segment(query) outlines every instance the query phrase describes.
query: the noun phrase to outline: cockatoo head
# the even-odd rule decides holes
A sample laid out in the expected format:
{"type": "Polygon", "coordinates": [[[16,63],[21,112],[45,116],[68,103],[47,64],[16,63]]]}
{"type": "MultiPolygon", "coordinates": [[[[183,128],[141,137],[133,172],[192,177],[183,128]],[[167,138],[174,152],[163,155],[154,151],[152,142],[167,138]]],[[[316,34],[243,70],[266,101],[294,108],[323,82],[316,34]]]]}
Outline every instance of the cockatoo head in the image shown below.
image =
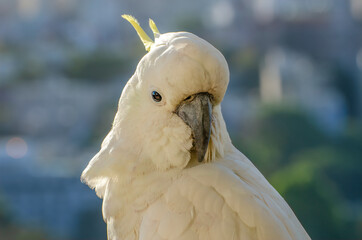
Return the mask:
{"type": "Polygon", "coordinates": [[[225,93],[229,79],[229,73],[226,61],[222,54],[209,43],[193,34],[185,32],[177,32],[160,34],[151,19],[150,25],[155,35],[155,42],[151,41],[133,17],[125,15],[123,17],[131,22],[149,52],[140,61],[134,74],[127,83],[120,97],[118,111],[115,117],[112,129],[102,144],[101,150],[92,160],[84,172],[82,177],[86,180],[91,178],[102,172],[143,174],[150,171],[164,171],[174,168],[184,168],[192,162],[212,161],[222,149],[218,150],[222,136],[218,129],[224,125],[219,106],[225,93]],[[93,169],[97,169],[94,174],[93,169]]]}

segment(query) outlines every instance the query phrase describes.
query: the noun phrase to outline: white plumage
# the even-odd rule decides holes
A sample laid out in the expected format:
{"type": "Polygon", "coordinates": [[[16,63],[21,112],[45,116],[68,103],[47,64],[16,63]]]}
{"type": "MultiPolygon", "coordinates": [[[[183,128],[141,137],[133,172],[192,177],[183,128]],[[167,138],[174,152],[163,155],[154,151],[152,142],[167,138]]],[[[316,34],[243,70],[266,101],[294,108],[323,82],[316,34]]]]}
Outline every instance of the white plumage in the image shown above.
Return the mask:
{"type": "Polygon", "coordinates": [[[82,180],[96,190],[98,196],[103,198],[103,215],[106,222],[109,239],[140,239],[144,240],[161,239],[173,240],[214,239],[256,239],[261,240],[310,239],[290,208],[284,200],[248,159],[232,145],[222,115],[220,105],[228,84],[229,76],[228,66],[222,54],[211,45],[193,34],[184,32],[158,34],[154,44],[149,44],[150,50],[139,63],[135,72],[122,92],[112,129],[102,143],[101,149],[91,161],[82,174],[82,180]],[[212,106],[211,132],[203,162],[197,161],[195,142],[198,138],[194,128],[180,117],[178,112],[182,105],[190,102],[201,93],[209,95],[212,106]],[[155,90],[163,97],[158,103],[151,96],[155,90]]]}

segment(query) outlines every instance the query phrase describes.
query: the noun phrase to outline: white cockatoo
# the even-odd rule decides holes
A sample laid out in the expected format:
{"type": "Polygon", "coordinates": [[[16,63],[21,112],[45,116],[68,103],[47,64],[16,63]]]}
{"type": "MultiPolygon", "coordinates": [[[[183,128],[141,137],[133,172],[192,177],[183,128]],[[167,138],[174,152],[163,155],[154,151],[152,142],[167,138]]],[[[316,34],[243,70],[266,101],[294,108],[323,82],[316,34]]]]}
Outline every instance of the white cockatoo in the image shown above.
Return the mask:
{"type": "Polygon", "coordinates": [[[107,224],[108,239],[177,240],[182,239],[189,240],[200,239],[204,240],[253,239],[263,240],[310,239],[308,235],[286,202],[247,158],[234,147],[229,137],[221,111],[220,104],[226,91],[229,79],[229,72],[227,62],[221,53],[206,41],[188,32],[175,32],[160,34],[154,22],[150,19],[150,26],[155,36],[154,43],[146,34],[132,16],[123,15],[136,29],[148,52],[140,61],[134,74],[127,83],[122,92],[112,128],[102,143],[100,151],[94,156],[82,174],[82,181],[94,188],[98,196],[103,199],[103,217],[107,224]]]}

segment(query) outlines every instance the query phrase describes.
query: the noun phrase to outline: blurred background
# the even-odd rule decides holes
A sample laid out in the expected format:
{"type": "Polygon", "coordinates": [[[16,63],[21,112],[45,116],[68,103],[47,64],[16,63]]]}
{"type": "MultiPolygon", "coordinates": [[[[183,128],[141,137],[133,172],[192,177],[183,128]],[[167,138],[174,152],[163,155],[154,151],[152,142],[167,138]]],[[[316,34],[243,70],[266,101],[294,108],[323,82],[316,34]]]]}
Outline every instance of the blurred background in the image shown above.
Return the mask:
{"type": "Polygon", "coordinates": [[[131,25],[120,17],[125,13],[135,15],[147,32],[148,17],[153,18],[161,32],[188,31],[196,34],[213,44],[225,55],[230,67],[231,81],[222,106],[225,119],[234,144],[244,152],[288,202],[307,231],[313,239],[362,239],[362,0],[220,0],[180,1],[153,0],[0,0],[0,239],[60,239],[89,240],[106,239],[106,228],[101,215],[101,202],[92,190],[80,182],[80,174],[90,159],[98,150],[101,142],[110,129],[122,88],[135,69],[138,62],[146,52],[131,25]]]}

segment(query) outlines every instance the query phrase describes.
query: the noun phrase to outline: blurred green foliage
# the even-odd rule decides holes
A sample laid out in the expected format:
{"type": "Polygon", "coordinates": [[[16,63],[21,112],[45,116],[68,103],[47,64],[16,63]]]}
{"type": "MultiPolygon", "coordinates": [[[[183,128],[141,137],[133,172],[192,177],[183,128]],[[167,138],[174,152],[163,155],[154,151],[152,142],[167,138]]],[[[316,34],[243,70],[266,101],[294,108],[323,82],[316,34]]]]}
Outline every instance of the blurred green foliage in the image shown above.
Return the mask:
{"type": "Polygon", "coordinates": [[[75,239],[79,239],[96,240],[102,239],[106,236],[107,236],[106,228],[106,224],[103,220],[102,214],[100,210],[101,209],[90,209],[81,212],[78,219],[77,224],[76,232],[74,233],[75,239]]]}
{"type": "Polygon", "coordinates": [[[29,228],[19,225],[21,224],[16,223],[14,219],[13,220],[10,213],[7,209],[0,197],[0,239],[23,240],[37,240],[48,239],[47,235],[41,230],[39,229],[29,228]]]}
{"type": "Polygon", "coordinates": [[[113,53],[108,51],[98,50],[93,52],[87,53],[78,52],[72,53],[69,60],[65,66],[63,70],[65,76],[71,79],[75,79],[87,81],[98,81],[102,82],[111,80],[124,72],[125,61],[122,56],[118,53],[113,53]]]}
{"type": "Polygon", "coordinates": [[[362,183],[362,140],[361,127],[350,125],[347,131],[337,136],[332,136],[325,133],[300,109],[286,106],[266,106],[256,120],[239,136],[234,136],[236,145],[246,154],[287,201],[312,239],[362,239],[362,193],[361,189],[362,183]]]}

